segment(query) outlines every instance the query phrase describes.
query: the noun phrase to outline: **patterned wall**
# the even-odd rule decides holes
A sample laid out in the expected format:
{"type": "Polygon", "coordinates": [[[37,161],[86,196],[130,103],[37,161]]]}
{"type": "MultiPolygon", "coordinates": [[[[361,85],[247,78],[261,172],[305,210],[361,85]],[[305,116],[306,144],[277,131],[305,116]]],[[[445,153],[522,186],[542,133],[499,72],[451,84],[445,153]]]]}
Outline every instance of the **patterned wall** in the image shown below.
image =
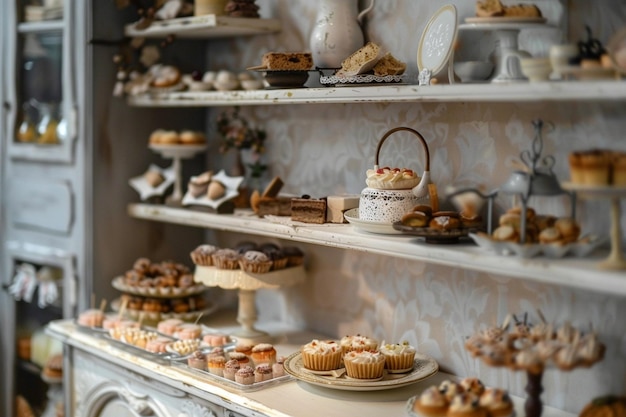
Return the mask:
{"type": "MultiPolygon", "coordinates": [[[[462,346],[463,338],[480,327],[501,321],[507,313],[542,312],[557,323],[567,320],[586,329],[591,322],[608,346],[606,360],[592,368],[566,373],[549,369],[544,376],[544,402],[576,413],[594,396],[609,393],[626,393],[626,328],[623,321],[626,311],[623,298],[413,261],[362,254],[358,252],[302,245],[308,254],[309,280],[299,287],[259,295],[259,305],[262,318],[279,318],[334,336],[359,332],[390,341],[407,340],[437,359],[443,369],[460,376],[477,375],[487,383],[508,388],[517,395],[524,395],[524,375],[491,368],[469,357],[462,346]]],[[[601,146],[625,150],[626,106],[623,101],[604,103],[460,103],[350,104],[249,107],[241,111],[266,127],[270,138],[268,161],[271,165],[271,175],[280,175],[286,183],[283,192],[320,196],[344,193],[359,193],[364,186],[364,171],[372,165],[378,139],[390,128],[403,125],[415,128],[425,136],[432,154],[431,171],[437,186],[482,184],[488,189],[496,188],[510,171],[510,160],[528,147],[533,136],[531,121],[539,116],[555,124],[555,130],[545,135],[546,152],[557,156],[556,175],[565,180],[568,175],[566,155],[570,150],[601,146]]],[[[264,15],[281,18],[284,30],[278,35],[212,44],[209,56],[214,69],[255,65],[263,52],[308,49],[308,38],[316,12],[316,1],[268,0],[262,3],[264,15]]],[[[409,64],[408,72],[416,73],[415,55],[422,29],[441,3],[423,0],[379,0],[366,22],[367,35],[409,64]]],[[[543,32],[549,39],[567,32],[570,40],[581,39],[583,24],[590,24],[603,42],[626,21],[626,4],[619,0],[591,2],[577,0],[564,7],[559,2],[537,1],[553,23],[558,24],[569,14],[569,26],[563,31],[543,32]]],[[[416,141],[399,133],[384,144],[382,159],[392,165],[423,169],[423,155],[416,141]]],[[[578,208],[584,231],[606,233],[608,207],[604,202],[582,202],[578,208]]],[[[566,214],[566,206],[562,199],[543,199],[531,202],[540,213],[566,214]]],[[[473,14],[474,2],[455,0],[461,18],[473,14]]],[[[523,40],[539,54],[547,47],[530,34],[523,40]]],[[[470,55],[490,53],[487,35],[478,49],[459,52],[470,55]]],[[[242,237],[220,234],[223,243],[235,242],[242,237]]],[[[511,202],[501,197],[497,204],[507,208],[511,202]]]]}

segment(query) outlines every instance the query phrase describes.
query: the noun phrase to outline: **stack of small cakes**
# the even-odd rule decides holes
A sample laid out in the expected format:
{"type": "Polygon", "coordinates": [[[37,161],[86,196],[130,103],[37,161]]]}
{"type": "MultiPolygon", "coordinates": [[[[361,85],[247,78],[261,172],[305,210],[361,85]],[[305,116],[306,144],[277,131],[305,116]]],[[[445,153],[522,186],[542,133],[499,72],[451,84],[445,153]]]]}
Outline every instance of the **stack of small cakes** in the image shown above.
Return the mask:
{"type": "Polygon", "coordinates": [[[510,396],[506,390],[495,388],[486,388],[478,378],[468,377],[459,381],[445,380],[439,386],[433,385],[411,400],[414,400],[411,410],[415,415],[426,417],[506,417],[514,415],[514,408],[510,396]]]}
{"type": "Polygon", "coordinates": [[[409,212],[402,217],[401,223],[406,226],[415,227],[420,227],[429,228],[440,231],[447,231],[472,228],[480,228],[482,225],[482,217],[476,213],[449,211],[437,211],[433,212],[431,206],[425,205],[417,205],[409,212]]]}
{"type": "Polygon", "coordinates": [[[380,346],[378,341],[370,337],[359,335],[348,335],[338,341],[330,340],[314,340],[302,346],[300,351],[304,368],[315,373],[326,373],[345,367],[347,377],[363,380],[375,380],[383,377],[385,369],[391,373],[405,373],[411,371],[413,368],[416,349],[405,342],[401,344],[391,344],[383,342],[380,346]]]}
{"type": "Polygon", "coordinates": [[[193,368],[207,371],[212,375],[230,380],[243,385],[250,385],[280,377],[285,375],[283,365],[285,357],[279,357],[273,345],[268,343],[261,343],[252,346],[243,344],[236,345],[233,351],[226,351],[220,347],[215,347],[208,352],[200,350],[191,353],[187,360],[189,366],[193,368]]]}
{"type": "MultiPolygon", "coordinates": [[[[581,229],[577,222],[573,218],[562,217],[558,218],[550,215],[537,215],[533,208],[529,207],[526,210],[526,243],[559,244],[565,244],[578,241],[580,235],[581,229]]],[[[499,218],[499,226],[492,232],[491,239],[498,241],[519,243],[521,238],[522,209],[518,206],[510,209],[499,218]]]]}
{"type": "Polygon", "coordinates": [[[508,367],[515,370],[522,370],[535,374],[541,374],[546,367],[552,364],[562,370],[568,371],[578,367],[588,367],[599,361],[604,357],[605,347],[599,340],[595,332],[582,333],[567,322],[560,326],[544,322],[534,325],[528,323],[525,319],[510,326],[506,323],[502,326],[485,329],[473,335],[466,340],[465,347],[473,357],[478,357],[491,366],[497,366],[508,367]]]}
{"type": "Polygon", "coordinates": [[[570,178],[572,183],[581,185],[598,186],[605,186],[609,185],[620,186],[626,186],[626,152],[601,149],[592,149],[592,150],[573,152],[569,154],[570,178]]]}
{"type": "Polygon", "coordinates": [[[304,256],[302,251],[295,247],[288,247],[282,248],[276,244],[270,243],[258,244],[254,242],[245,241],[238,244],[233,248],[221,248],[211,245],[200,245],[190,253],[192,261],[198,266],[214,266],[219,269],[230,270],[241,269],[246,272],[255,273],[265,273],[282,269],[302,265],[304,256]]]}

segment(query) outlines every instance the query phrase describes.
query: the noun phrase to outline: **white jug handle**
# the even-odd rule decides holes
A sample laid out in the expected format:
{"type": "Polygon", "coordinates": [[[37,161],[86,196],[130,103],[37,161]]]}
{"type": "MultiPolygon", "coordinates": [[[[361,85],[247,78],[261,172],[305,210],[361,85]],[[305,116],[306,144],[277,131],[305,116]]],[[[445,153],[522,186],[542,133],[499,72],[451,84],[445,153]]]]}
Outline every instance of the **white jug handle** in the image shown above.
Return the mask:
{"type": "Polygon", "coordinates": [[[375,0],[371,0],[370,5],[359,13],[357,17],[357,20],[361,25],[363,17],[372,10],[375,4],[375,0]]]}

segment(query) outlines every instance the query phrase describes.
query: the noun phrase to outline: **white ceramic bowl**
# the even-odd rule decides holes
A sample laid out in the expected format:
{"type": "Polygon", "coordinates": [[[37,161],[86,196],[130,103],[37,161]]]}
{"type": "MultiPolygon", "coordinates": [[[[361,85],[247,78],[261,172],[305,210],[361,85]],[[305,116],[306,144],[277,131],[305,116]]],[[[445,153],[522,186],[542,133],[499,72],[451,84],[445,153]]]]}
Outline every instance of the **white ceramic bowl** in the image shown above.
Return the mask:
{"type": "Polygon", "coordinates": [[[524,76],[528,78],[530,82],[536,82],[547,81],[549,77],[552,72],[552,67],[549,58],[537,58],[532,57],[528,58],[520,58],[520,68],[524,76]]]}
{"type": "Polygon", "coordinates": [[[361,192],[359,204],[359,219],[363,221],[386,223],[390,224],[400,221],[405,213],[410,211],[416,205],[425,200],[425,198],[419,198],[414,195],[412,189],[400,190],[381,190],[367,187],[361,192]]]}
{"type": "Polygon", "coordinates": [[[482,81],[487,80],[493,71],[493,63],[488,61],[463,61],[454,63],[454,73],[460,78],[463,83],[482,81]]]}

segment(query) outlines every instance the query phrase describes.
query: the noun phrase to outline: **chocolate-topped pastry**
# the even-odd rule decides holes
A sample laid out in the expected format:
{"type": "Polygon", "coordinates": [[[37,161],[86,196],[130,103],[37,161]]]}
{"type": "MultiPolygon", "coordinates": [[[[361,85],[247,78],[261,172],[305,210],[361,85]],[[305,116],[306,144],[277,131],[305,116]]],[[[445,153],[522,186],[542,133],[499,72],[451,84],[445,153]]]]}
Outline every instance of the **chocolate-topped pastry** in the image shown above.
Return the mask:
{"type": "Polygon", "coordinates": [[[237,244],[234,249],[236,251],[241,255],[245,254],[248,251],[256,251],[260,250],[260,249],[256,243],[251,241],[242,241],[237,244]]]}
{"type": "Polygon", "coordinates": [[[255,4],[255,0],[231,0],[225,5],[225,10],[228,15],[232,17],[246,17],[257,18],[261,16],[258,14],[259,6],[255,4]]]}

